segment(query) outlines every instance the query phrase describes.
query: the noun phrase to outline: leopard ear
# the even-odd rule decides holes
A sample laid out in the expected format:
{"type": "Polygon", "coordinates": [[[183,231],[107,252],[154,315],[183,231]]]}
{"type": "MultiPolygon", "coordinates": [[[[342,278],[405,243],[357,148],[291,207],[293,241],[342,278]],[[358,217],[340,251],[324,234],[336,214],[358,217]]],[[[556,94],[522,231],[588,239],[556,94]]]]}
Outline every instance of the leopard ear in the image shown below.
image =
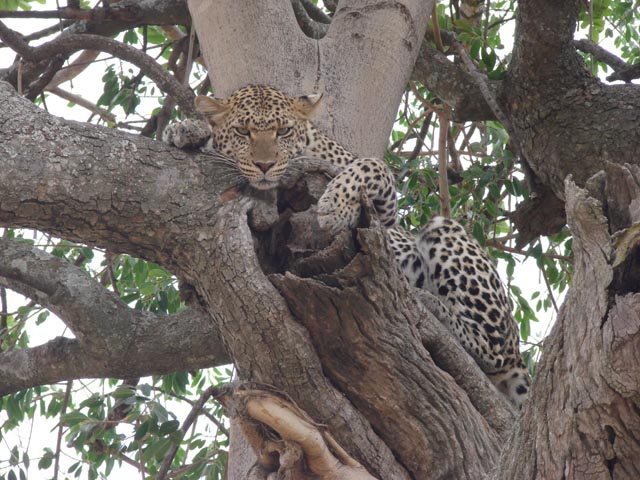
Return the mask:
{"type": "Polygon", "coordinates": [[[294,107],[302,116],[304,118],[309,118],[315,109],[319,104],[323,94],[313,94],[309,95],[301,96],[293,100],[294,107]]]}
{"type": "Polygon", "coordinates": [[[211,125],[213,126],[221,122],[229,111],[230,107],[227,101],[205,96],[197,96],[195,99],[195,105],[197,110],[204,114],[211,125]]]}

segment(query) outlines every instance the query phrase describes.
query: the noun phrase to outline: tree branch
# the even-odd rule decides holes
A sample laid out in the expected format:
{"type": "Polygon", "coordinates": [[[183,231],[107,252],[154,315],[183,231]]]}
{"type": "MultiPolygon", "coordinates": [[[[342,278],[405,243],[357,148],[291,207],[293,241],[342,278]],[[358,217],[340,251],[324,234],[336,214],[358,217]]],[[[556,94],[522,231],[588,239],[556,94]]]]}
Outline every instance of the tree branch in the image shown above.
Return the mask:
{"type": "Polygon", "coordinates": [[[122,133],[116,130],[57,119],[17,96],[10,85],[0,82],[0,137],[7,139],[0,144],[0,224],[39,229],[60,237],[95,245],[107,246],[114,252],[124,251],[165,264],[173,248],[178,248],[180,232],[208,223],[221,203],[218,196],[233,184],[227,174],[229,168],[205,155],[191,155],[155,141],[122,133]],[[34,171],[48,181],[40,184],[32,175],[34,171]],[[23,168],[28,163],[31,169],[23,168]]]}
{"type": "Polygon", "coordinates": [[[130,308],[115,295],[87,276],[80,268],[38,249],[13,241],[2,239],[0,243],[0,278],[4,278],[3,284],[31,298],[59,315],[75,334],[76,339],[58,338],[42,346],[0,354],[0,395],[32,386],[79,378],[106,377],[131,377],[213,366],[230,362],[218,332],[212,325],[209,315],[197,310],[188,310],[172,315],[160,315],[130,308]]]}
{"type": "Polygon", "coordinates": [[[640,140],[640,131],[630,126],[637,124],[640,107],[640,87],[636,85],[604,85],[590,75],[576,49],[573,36],[581,4],[580,0],[572,0],[560,3],[550,0],[533,0],[521,3],[518,8],[513,56],[507,72],[501,103],[517,135],[519,146],[537,182],[545,186],[562,200],[565,192],[564,180],[570,173],[578,185],[582,185],[597,172],[602,169],[603,159],[620,164],[638,164],[639,160],[633,151],[640,140]],[[560,132],[571,132],[572,139],[569,143],[560,132]]]}
{"type": "Polygon", "coordinates": [[[140,68],[157,84],[160,89],[173,97],[187,115],[198,117],[200,115],[195,108],[194,101],[195,97],[192,92],[164,70],[153,58],[135,48],[111,39],[95,35],[84,34],[80,35],[74,34],[62,35],[53,40],[38,47],[31,47],[24,41],[20,35],[8,28],[0,21],[0,39],[25,59],[32,62],[38,62],[53,56],[69,56],[76,51],[88,49],[106,52],[132,63],[140,68]]]}
{"type": "Polygon", "coordinates": [[[573,43],[577,49],[594,56],[598,60],[613,68],[615,71],[622,70],[628,67],[627,63],[617,56],[606,50],[594,42],[588,39],[581,39],[579,40],[574,40],[573,43]]]}
{"type": "MultiPolygon", "coordinates": [[[[414,80],[418,81],[453,107],[453,121],[487,120],[494,119],[495,115],[485,100],[477,84],[469,73],[456,64],[448,60],[447,56],[431,46],[429,41],[425,38],[422,43],[411,77],[414,80]]],[[[492,82],[488,85],[493,91],[494,96],[499,97],[500,82],[492,82]]]]}
{"type": "MultiPolygon", "coordinates": [[[[602,478],[610,477],[634,478],[640,475],[637,459],[637,430],[640,426],[637,417],[622,414],[637,409],[637,393],[640,389],[637,371],[637,353],[640,346],[640,295],[632,291],[616,296],[613,264],[614,250],[602,204],[568,178],[566,184],[566,205],[568,222],[573,234],[574,270],[572,285],[552,331],[545,341],[545,353],[537,369],[537,375],[528,408],[524,412],[521,423],[504,450],[496,478],[504,479],[523,478],[583,478],[583,471],[602,478]],[[536,444],[535,450],[524,446],[536,444]]],[[[636,182],[629,177],[631,185],[636,182]]]]}
{"type": "MultiPolygon", "coordinates": [[[[415,478],[481,478],[496,459],[486,453],[498,444],[498,434],[486,426],[487,422],[474,407],[467,396],[446,372],[442,371],[425,348],[418,325],[425,320],[420,313],[424,312],[395,268],[381,232],[374,230],[358,230],[358,241],[362,250],[349,264],[333,275],[330,282],[326,277],[301,278],[289,273],[270,277],[293,313],[306,327],[327,375],[352,401],[381,435],[387,445],[392,445],[396,456],[415,478]],[[447,452],[458,451],[465,459],[464,469],[447,452]],[[481,435],[482,453],[466,439],[481,435]],[[424,456],[440,458],[438,465],[424,461],[424,456]],[[394,415],[400,411],[411,411],[411,416],[394,415]],[[435,425],[447,425],[446,432],[435,425]],[[449,409],[453,403],[455,412],[449,409]]],[[[495,400],[499,394],[485,383],[484,393],[500,412],[491,421],[499,425],[503,435],[511,413],[504,403],[495,400]]],[[[432,316],[429,322],[438,322],[432,316]]],[[[440,349],[440,358],[446,357],[440,349]]]]}
{"type": "Polygon", "coordinates": [[[117,120],[115,115],[104,109],[99,107],[91,102],[80,96],[66,91],[56,86],[51,86],[51,81],[45,90],[63,99],[81,106],[90,111],[93,115],[97,115],[105,121],[108,122],[115,123],[117,120]]]}
{"type": "Polygon", "coordinates": [[[296,18],[298,21],[303,32],[311,38],[319,39],[325,36],[328,30],[328,24],[325,22],[320,22],[310,16],[309,11],[301,0],[292,0],[292,5],[296,18]]]}

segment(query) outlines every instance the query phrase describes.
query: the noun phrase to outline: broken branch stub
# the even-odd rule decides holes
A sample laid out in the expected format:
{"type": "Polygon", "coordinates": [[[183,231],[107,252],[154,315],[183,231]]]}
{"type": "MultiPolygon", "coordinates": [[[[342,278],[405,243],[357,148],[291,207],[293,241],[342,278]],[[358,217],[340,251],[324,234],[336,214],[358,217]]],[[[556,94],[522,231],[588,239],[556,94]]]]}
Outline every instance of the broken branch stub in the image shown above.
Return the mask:
{"type": "Polygon", "coordinates": [[[364,467],[347,454],[323,428],[311,420],[308,415],[290,400],[271,392],[256,389],[250,384],[228,385],[214,396],[225,408],[230,416],[238,423],[244,436],[256,454],[257,460],[249,474],[249,478],[257,480],[277,477],[289,480],[316,478],[320,480],[375,480],[364,467]]]}

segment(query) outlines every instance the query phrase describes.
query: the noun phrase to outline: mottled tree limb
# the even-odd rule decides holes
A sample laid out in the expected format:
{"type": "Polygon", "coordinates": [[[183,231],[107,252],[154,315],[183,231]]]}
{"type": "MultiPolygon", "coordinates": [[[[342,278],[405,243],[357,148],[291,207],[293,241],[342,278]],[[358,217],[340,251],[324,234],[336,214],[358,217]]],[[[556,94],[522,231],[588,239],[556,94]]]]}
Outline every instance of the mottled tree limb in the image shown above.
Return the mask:
{"type": "Polygon", "coordinates": [[[0,145],[0,224],[40,229],[61,237],[96,245],[108,246],[114,252],[127,251],[141,257],[163,263],[178,245],[182,232],[197,225],[205,225],[220,205],[218,196],[231,185],[225,174],[229,170],[205,155],[191,155],[155,141],[106,128],[59,119],[50,115],[18,96],[9,84],[0,82],[0,137],[4,139],[0,145]],[[37,178],[47,178],[46,182],[39,183],[37,178]]]}

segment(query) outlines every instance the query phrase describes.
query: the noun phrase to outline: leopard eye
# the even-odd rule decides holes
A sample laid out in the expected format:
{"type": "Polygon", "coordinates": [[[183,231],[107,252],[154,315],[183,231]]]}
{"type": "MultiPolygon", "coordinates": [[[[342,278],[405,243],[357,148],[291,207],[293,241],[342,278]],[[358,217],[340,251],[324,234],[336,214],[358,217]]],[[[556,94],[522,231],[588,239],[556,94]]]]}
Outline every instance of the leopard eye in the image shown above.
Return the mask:
{"type": "Polygon", "coordinates": [[[244,127],[233,127],[235,132],[239,135],[242,136],[249,136],[250,134],[249,129],[248,129],[244,127]]]}
{"type": "Polygon", "coordinates": [[[277,135],[280,136],[285,136],[289,135],[292,131],[293,130],[292,127],[282,127],[277,130],[277,135]]]}

